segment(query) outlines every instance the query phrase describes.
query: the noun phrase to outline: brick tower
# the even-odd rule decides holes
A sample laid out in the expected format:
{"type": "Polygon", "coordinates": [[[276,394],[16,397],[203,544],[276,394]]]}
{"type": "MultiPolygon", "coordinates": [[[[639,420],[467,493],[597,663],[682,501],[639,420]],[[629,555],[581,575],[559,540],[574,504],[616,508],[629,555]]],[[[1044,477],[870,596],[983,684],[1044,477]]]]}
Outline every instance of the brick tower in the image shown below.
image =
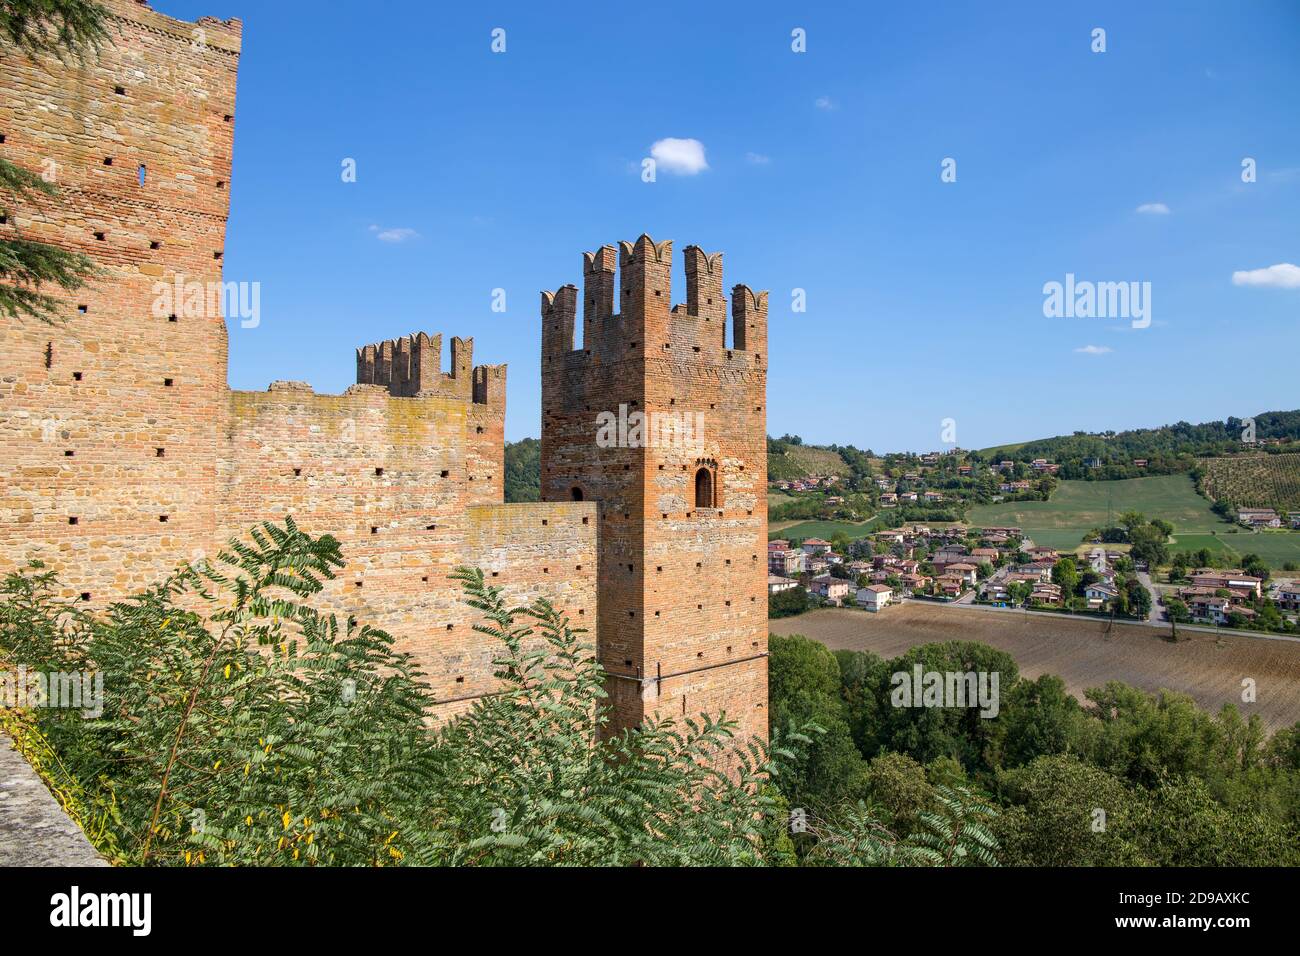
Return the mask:
{"type": "Polygon", "coordinates": [[[767,735],[766,408],[767,295],[739,284],[732,289],[732,335],[728,344],[721,253],[709,254],[694,246],[685,247],[686,304],[670,306],[672,244],[642,237],[584,254],[582,345],[574,347],[578,291],[572,284],[543,294],[541,494],[544,501],[591,500],[598,502],[598,655],[609,675],[614,728],[634,725],[649,717],[725,713],[740,724],[739,733],[767,735]],[[620,271],[616,311],[615,270],[620,271]]]}
{"type": "Polygon", "coordinates": [[[0,505],[0,556],[39,559],[77,583],[93,607],[153,583],[194,548],[207,545],[217,529],[218,445],[225,431],[227,334],[220,308],[195,312],[176,303],[160,310],[157,286],[220,283],[230,193],[236,85],[242,30],[240,20],[183,22],[155,13],[141,0],[104,0],[111,40],[85,62],[68,66],[53,58],[5,54],[0,95],[0,155],[53,181],[60,193],[53,199],[20,205],[15,224],[25,237],[86,254],[104,271],[81,291],[59,296],[65,306],[52,324],[29,319],[0,322],[0,505]]]}

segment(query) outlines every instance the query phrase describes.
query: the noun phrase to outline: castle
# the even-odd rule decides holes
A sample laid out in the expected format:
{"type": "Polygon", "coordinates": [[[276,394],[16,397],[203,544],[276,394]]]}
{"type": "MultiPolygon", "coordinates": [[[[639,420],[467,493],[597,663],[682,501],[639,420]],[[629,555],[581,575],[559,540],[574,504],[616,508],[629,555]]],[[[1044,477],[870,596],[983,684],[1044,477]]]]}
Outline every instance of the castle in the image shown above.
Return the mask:
{"type": "Polygon", "coordinates": [[[228,389],[226,323],[218,309],[158,311],[158,284],[221,283],[242,24],[206,18],[191,24],[157,14],[142,0],[106,0],[115,42],[81,65],[8,58],[0,92],[0,153],[20,166],[51,171],[58,197],[20,210],[15,224],[26,237],[88,254],[105,274],[66,300],[67,319],[50,324],[30,319],[0,320],[0,573],[39,558],[58,573],[70,596],[93,610],[143,589],[185,560],[211,555],[254,524],[291,515],[306,532],[338,537],[348,563],[320,598],[323,606],[389,630],[428,675],[440,717],[453,716],[495,689],[491,642],[471,629],[477,613],[462,604],[448,573],[459,564],[478,565],[518,603],[544,596],[595,636],[619,727],[653,716],[727,712],[745,733],[766,734],[766,294],[735,286],[729,347],[720,255],[685,247],[686,304],[670,307],[671,243],[641,239],[585,255],[581,347],[575,348],[578,291],[572,284],[542,295],[542,503],[503,504],[505,366],[472,365],[472,340],[452,339],[449,370],[441,370],[442,338],[422,333],[359,348],[356,384],[341,395],[318,395],[306,383],[274,382],[260,394],[228,389]],[[601,415],[691,422],[687,432],[620,426],[602,439],[595,424],[601,415]]]}

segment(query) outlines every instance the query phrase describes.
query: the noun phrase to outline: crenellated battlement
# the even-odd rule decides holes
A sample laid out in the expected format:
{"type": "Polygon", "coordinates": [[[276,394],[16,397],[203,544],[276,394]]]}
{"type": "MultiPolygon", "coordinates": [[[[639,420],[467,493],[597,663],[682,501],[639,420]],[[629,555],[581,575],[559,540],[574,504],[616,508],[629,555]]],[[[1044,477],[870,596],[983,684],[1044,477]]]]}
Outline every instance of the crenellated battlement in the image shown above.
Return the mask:
{"type": "Polygon", "coordinates": [[[356,350],[357,384],[384,386],[394,397],[420,397],[430,395],[456,397],[479,404],[498,404],[504,407],[506,365],[473,367],[472,362],[473,338],[453,337],[451,341],[451,370],[445,373],[441,371],[442,335],[420,332],[368,345],[356,350]]]}
{"type": "Polygon", "coordinates": [[[596,503],[599,509],[597,650],[610,679],[611,731],[635,725],[646,718],[722,712],[739,721],[743,733],[766,733],[766,366],[768,294],[740,283],[724,294],[724,255],[692,244],[678,249],[685,275],[685,302],[672,305],[673,244],[641,235],[636,241],[605,245],[582,254],[581,331],[577,327],[580,289],[570,283],[542,294],[542,418],[540,490],[542,501],[596,503]]]}
{"type": "Polygon", "coordinates": [[[587,362],[603,364],[662,353],[680,361],[746,368],[764,368],[767,339],[767,292],[754,292],[744,285],[734,286],[731,307],[732,323],[730,348],[727,342],[727,299],[723,291],[723,255],[691,244],[682,249],[686,280],[686,303],[671,306],[672,241],[656,242],[644,233],[634,242],[624,241],[583,253],[582,348],[575,348],[578,290],[572,283],[542,294],[543,367],[560,362],[566,367],[587,362]],[[618,270],[617,295],[614,271],[618,270]]]}

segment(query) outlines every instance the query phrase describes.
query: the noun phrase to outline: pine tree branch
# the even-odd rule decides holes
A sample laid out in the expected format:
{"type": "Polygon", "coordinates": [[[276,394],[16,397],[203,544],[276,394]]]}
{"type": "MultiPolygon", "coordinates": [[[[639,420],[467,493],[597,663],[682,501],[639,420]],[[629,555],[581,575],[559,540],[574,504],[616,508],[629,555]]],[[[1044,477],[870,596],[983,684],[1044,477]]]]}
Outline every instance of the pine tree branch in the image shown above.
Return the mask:
{"type": "Polygon", "coordinates": [[[50,54],[66,59],[69,54],[82,59],[112,41],[107,31],[108,9],[92,0],[0,0],[0,40],[16,48],[28,57],[50,54]]]}

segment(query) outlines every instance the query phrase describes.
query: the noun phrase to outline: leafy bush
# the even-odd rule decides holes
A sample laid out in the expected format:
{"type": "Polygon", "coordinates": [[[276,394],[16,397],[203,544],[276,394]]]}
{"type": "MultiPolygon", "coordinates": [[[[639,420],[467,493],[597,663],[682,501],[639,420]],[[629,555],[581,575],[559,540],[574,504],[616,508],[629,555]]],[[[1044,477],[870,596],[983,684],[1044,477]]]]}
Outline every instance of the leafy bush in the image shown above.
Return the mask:
{"type": "MultiPolygon", "coordinates": [[[[793,859],[786,802],[769,782],[793,771],[820,728],[811,726],[772,741],[738,741],[726,716],[656,721],[608,735],[604,674],[578,631],[545,600],[512,609],[476,568],[457,570],[467,603],[483,614],[475,630],[496,643],[499,692],[480,699],[469,712],[436,729],[427,724],[432,699],[411,659],[382,631],[322,612],[310,603],[344,562],[335,538],[310,538],[287,519],[283,526],[263,524],[208,563],[185,565],[156,586],[93,617],[57,598],[56,578],[38,565],[6,577],[0,592],[0,663],[61,672],[94,671],[104,678],[102,716],[49,707],[23,712],[25,751],[38,756],[38,770],[58,765],[54,789],[102,852],[120,863],[158,865],[586,865],[787,864],[793,859]]],[[[901,840],[865,812],[823,826],[822,863],[937,862],[982,858],[982,835],[965,826],[966,808],[955,818],[934,821],[924,844],[901,840]]]]}

